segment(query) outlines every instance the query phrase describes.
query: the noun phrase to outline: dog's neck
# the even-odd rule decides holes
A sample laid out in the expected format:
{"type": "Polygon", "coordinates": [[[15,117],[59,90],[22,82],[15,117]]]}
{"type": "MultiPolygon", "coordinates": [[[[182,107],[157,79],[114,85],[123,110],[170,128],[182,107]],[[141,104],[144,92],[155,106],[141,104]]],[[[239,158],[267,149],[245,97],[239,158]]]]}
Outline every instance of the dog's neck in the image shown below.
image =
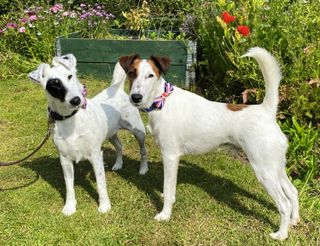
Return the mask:
{"type": "Polygon", "coordinates": [[[62,115],[57,112],[53,111],[49,106],[48,108],[48,112],[49,118],[55,121],[62,121],[67,119],[73,116],[77,113],[79,109],[77,109],[71,112],[70,114],[66,115],[62,115]]]}
{"type": "Polygon", "coordinates": [[[48,106],[48,112],[49,120],[51,120],[55,123],[55,127],[53,133],[53,135],[58,136],[65,138],[65,137],[70,136],[74,134],[78,134],[80,131],[75,128],[80,127],[83,125],[78,123],[83,121],[83,113],[88,109],[84,110],[81,108],[76,109],[67,115],[63,114],[62,116],[61,112],[50,111],[50,109],[48,106]]]}
{"type": "Polygon", "coordinates": [[[157,88],[153,94],[154,95],[150,97],[151,99],[148,105],[151,105],[147,108],[142,108],[141,110],[149,113],[150,112],[154,110],[161,110],[165,105],[166,100],[168,96],[172,93],[174,89],[172,85],[168,82],[167,82],[162,78],[161,77],[161,82],[159,87],[157,88]]]}

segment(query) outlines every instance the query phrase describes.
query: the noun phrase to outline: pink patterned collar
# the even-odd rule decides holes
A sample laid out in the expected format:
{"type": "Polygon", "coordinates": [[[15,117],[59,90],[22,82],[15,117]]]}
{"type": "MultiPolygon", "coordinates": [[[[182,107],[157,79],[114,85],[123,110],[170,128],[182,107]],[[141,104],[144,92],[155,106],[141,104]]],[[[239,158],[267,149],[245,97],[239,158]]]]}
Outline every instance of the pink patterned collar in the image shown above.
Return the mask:
{"type": "Polygon", "coordinates": [[[141,110],[146,112],[150,112],[154,110],[155,109],[159,109],[160,111],[163,107],[165,103],[167,97],[172,93],[174,89],[173,85],[168,82],[165,82],[164,87],[164,92],[160,95],[162,96],[157,97],[149,108],[142,108],[141,110]]]}

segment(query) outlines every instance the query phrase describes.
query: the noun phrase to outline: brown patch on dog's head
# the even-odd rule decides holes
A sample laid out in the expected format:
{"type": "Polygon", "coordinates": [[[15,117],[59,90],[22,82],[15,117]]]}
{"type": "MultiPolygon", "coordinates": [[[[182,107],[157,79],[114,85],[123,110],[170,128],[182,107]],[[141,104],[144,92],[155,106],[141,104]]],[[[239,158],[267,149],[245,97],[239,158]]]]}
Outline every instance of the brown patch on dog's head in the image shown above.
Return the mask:
{"type": "Polygon", "coordinates": [[[148,59],[147,61],[151,66],[155,73],[158,79],[159,77],[160,79],[160,71],[159,70],[155,64],[153,60],[148,59]]]}
{"type": "Polygon", "coordinates": [[[130,67],[135,61],[136,60],[141,60],[139,55],[138,54],[135,54],[127,56],[122,56],[119,58],[119,62],[122,67],[127,74],[128,72],[130,67]]]}
{"type": "Polygon", "coordinates": [[[123,56],[119,58],[119,62],[122,67],[126,73],[129,81],[129,87],[131,91],[132,84],[138,74],[139,63],[141,62],[140,56],[138,54],[134,54],[134,55],[127,56],[123,56]]]}
{"type": "Polygon", "coordinates": [[[227,108],[232,111],[237,112],[235,111],[240,111],[245,108],[249,106],[245,104],[227,104],[227,108]]]}
{"type": "Polygon", "coordinates": [[[159,74],[158,78],[159,76],[160,78],[161,73],[166,74],[167,70],[168,71],[170,64],[171,61],[169,57],[168,57],[150,56],[148,60],[148,61],[154,69],[157,75],[159,74]]]}

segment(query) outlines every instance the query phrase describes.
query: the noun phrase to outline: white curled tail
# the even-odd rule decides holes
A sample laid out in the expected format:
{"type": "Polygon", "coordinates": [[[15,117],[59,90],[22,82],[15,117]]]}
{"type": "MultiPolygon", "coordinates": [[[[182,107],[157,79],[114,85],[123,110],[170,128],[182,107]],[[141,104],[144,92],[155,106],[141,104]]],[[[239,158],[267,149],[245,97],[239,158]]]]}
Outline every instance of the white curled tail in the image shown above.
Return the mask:
{"type": "Polygon", "coordinates": [[[111,85],[113,87],[122,88],[120,89],[124,90],[124,83],[126,79],[126,74],[124,70],[120,64],[121,63],[117,62],[114,69],[113,74],[111,85]]]}
{"type": "Polygon", "coordinates": [[[249,50],[243,57],[253,57],[258,63],[263,75],[265,83],[265,96],[262,105],[264,108],[275,116],[277,112],[277,108],[279,101],[279,87],[281,78],[282,78],[281,74],[280,67],[276,59],[266,50],[262,48],[258,47],[254,47],[249,50]]]}

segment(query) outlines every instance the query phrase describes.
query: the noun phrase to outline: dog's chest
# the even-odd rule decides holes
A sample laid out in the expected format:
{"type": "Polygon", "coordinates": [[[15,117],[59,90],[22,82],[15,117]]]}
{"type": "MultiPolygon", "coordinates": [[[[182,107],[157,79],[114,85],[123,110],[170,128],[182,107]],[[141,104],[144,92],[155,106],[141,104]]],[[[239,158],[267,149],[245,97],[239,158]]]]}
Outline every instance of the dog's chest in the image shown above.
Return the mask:
{"type": "Polygon", "coordinates": [[[54,136],[54,142],[60,154],[74,161],[78,162],[81,160],[88,159],[92,150],[91,151],[92,142],[91,144],[92,139],[90,139],[84,134],[80,134],[67,136],[63,136],[56,134],[54,136]]]}

